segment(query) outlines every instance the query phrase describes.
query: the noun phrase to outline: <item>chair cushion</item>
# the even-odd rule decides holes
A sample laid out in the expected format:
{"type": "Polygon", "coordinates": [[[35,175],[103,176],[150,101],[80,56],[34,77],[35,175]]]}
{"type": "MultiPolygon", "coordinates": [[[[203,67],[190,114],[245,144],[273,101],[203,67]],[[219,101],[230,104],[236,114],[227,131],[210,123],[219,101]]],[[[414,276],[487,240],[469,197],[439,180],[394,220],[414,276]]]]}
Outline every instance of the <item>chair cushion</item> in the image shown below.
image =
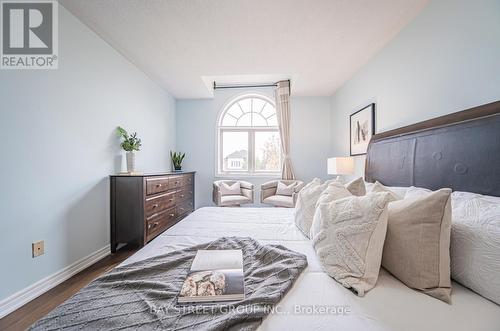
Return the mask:
{"type": "Polygon", "coordinates": [[[241,195],[241,185],[239,181],[238,181],[231,185],[229,185],[223,181],[220,186],[220,190],[221,196],[241,195]]]}
{"type": "Polygon", "coordinates": [[[263,200],[264,203],[274,205],[274,206],[292,208],[294,207],[293,203],[293,199],[292,196],[279,195],[275,195],[267,198],[263,200]]]}
{"type": "Polygon", "coordinates": [[[278,181],[276,192],[276,195],[288,196],[292,196],[294,192],[294,189],[297,184],[297,182],[294,182],[288,185],[281,181],[278,181]]]}
{"type": "Polygon", "coordinates": [[[242,195],[227,195],[221,197],[221,206],[227,206],[243,204],[252,202],[251,201],[251,199],[242,195]]]}

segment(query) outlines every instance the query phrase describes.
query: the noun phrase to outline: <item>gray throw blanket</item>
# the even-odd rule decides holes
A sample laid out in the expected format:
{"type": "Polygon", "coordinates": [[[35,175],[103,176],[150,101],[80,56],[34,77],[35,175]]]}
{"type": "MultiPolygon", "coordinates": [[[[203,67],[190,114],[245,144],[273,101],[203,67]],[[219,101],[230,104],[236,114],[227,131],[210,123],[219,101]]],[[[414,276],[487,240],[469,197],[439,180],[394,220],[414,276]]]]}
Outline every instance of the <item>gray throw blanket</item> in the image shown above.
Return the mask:
{"type": "Polygon", "coordinates": [[[75,329],[108,330],[129,329],[142,330],[255,330],[272,308],[284,296],[307,265],[306,257],[279,245],[262,245],[250,238],[229,237],[151,258],[114,269],[91,283],[32,326],[32,330],[75,329]],[[212,304],[177,304],[177,297],[198,249],[242,249],[244,262],[245,292],[246,297],[243,301],[212,304]]]}

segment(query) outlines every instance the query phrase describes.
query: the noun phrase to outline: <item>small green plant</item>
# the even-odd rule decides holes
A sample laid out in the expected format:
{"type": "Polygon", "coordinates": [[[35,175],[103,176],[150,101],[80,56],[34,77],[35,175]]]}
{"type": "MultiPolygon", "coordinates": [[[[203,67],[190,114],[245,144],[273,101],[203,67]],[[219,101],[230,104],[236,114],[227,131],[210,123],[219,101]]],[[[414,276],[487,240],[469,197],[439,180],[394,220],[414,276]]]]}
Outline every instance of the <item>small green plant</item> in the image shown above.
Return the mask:
{"type": "Polygon", "coordinates": [[[139,151],[141,146],[141,139],[137,137],[137,133],[135,132],[131,135],[129,135],[127,131],[121,127],[119,125],[117,128],[117,135],[122,138],[123,138],[123,142],[121,143],[121,147],[126,151],[128,152],[139,151]]]}
{"type": "Polygon", "coordinates": [[[183,159],[185,158],[185,153],[180,153],[170,151],[171,159],[175,170],[180,170],[182,166],[183,159]]]}

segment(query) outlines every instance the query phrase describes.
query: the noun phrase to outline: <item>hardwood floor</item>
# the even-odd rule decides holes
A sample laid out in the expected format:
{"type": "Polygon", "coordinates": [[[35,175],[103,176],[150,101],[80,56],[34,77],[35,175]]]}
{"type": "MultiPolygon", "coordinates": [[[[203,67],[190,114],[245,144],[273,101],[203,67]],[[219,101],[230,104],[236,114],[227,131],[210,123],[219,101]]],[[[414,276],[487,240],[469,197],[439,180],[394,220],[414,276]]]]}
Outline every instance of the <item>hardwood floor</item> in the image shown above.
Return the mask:
{"type": "Polygon", "coordinates": [[[114,254],[109,255],[40,296],[11,313],[0,320],[0,330],[6,331],[9,330],[25,330],[38,320],[62,303],[70,297],[99,276],[112,269],[131,255],[137,251],[137,249],[124,247],[114,254]]]}

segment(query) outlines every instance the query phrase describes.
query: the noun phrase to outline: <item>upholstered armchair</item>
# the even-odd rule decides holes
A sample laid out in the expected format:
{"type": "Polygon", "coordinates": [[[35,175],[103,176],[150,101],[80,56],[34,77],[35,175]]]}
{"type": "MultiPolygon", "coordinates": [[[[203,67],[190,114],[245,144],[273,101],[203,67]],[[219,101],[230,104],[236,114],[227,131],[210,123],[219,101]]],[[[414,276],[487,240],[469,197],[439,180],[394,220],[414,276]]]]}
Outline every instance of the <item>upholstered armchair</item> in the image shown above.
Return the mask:
{"type": "Polygon", "coordinates": [[[248,204],[254,202],[254,188],[253,184],[245,181],[229,180],[220,180],[213,183],[213,201],[216,205],[221,207],[230,206],[239,206],[243,204],[248,204]],[[239,181],[240,186],[240,190],[237,192],[227,192],[227,189],[221,188],[224,183],[228,186],[232,186],[239,181]]]}
{"type": "Polygon", "coordinates": [[[304,182],[297,180],[275,180],[273,181],[267,182],[261,185],[261,203],[268,204],[278,207],[282,207],[293,208],[295,205],[299,191],[304,187],[304,182]],[[278,194],[276,195],[279,181],[288,186],[294,183],[297,183],[286,195],[278,194]]]}

